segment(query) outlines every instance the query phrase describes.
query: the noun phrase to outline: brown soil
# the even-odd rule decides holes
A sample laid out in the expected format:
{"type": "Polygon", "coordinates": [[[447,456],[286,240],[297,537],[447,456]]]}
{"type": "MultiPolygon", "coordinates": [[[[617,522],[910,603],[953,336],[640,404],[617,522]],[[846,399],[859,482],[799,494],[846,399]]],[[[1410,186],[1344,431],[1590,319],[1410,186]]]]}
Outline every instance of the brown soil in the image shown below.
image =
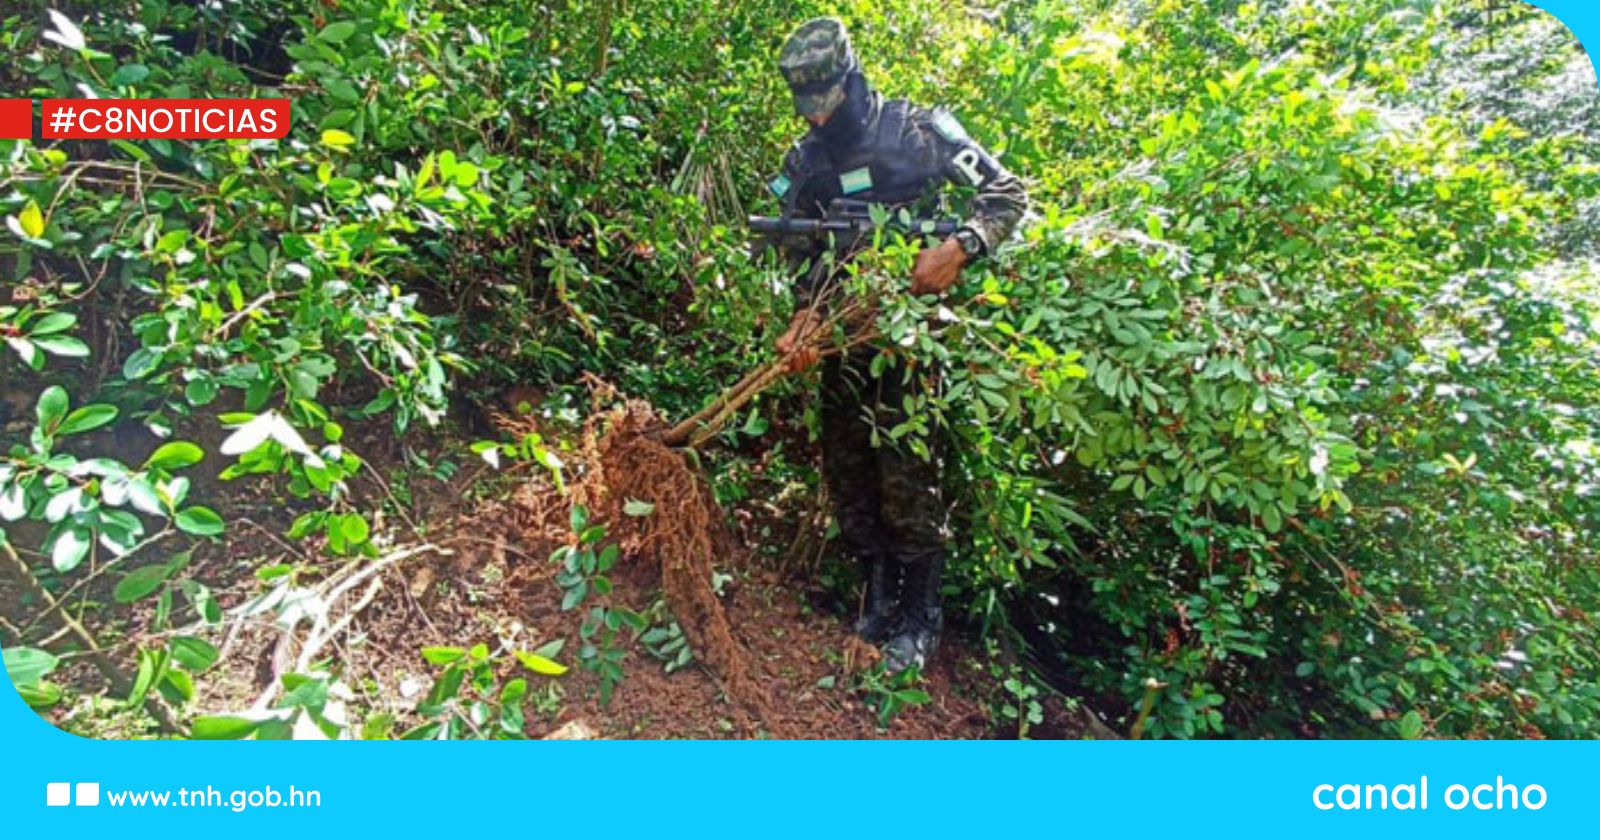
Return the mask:
{"type": "MultiPolygon", "coordinates": [[[[658,422],[644,405],[627,404],[596,415],[581,433],[581,452],[564,454],[574,486],[564,495],[534,467],[523,465],[498,473],[468,456],[459,440],[410,438],[404,447],[383,424],[353,424],[346,439],[374,466],[351,484],[356,506],[369,511],[387,501],[391,520],[374,522],[374,531],[395,530],[398,544],[431,542],[445,551],[402,562],[383,574],[379,593],[319,656],[353,692],[354,716],[392,714],[397,732],[416,722],[413,708],[437,671],[420,657],[421,647],[439,645],[530,650],[556,639],[568,640],[559,660],[574,667],[560,678],[534,676],[508,658],[500,678],[524,677],[545,702],[530,704],[526,734],[541,738],[574,721],[604,738],[984,738],[998,735],[981,698],[996,696],[986,668],[952,633],[924,676],[931,702],[904,710],[883,730],[857,681],[877,652],[853,636],[822,585],[799,564],[757,555],[758,546],[814,528],[810,517],[764,504],[721,511],[683,455],[654,441],[658,422]],[[567,513],[573,500],[586,504],[624,551],[613,575],[612,603],[681,623],[695,652],[695,663],[671,674],[638,643],[629,644],[624,677],[608,706],[599,703],[597,676],[576,667],[582,609],[564,611],[549,554],[571,538],[567,513]],[[424,474],[407,446],[435,464],[447,458],[467,463],[446,480],[424,474]],[[650,517],[626,517],[620,509],[631,498],[656,505],[650,517]],[[712,571],[732,576],[719,594],[712,588],[712,571]]],[[[254,570],[278,563],[292,564],[308,585],[349,562],[328,556],[316,542],[281,538],[302,504],[277,495],[269,481],[215,482],[208,476],[223,465],[207,462],[193,496],[218,509],[230,523],[226,541],[200,543],[190,570],[230,612],[262,591],[254,570]]],[[[281,634],[262,621],[236,628],[230,617],[221,627],[198,632],[225,651],[221,663],[196,679],[197,696],[180,717],[240,711],[264,691],[289,655],[281,634]]],[[[118,624],[95,629],[130,670],[153,604],[111,610],[118,624]]],[[[79,659],[55,676],[70,688],[94,694],[104,687],[79,659]]],[[[71,727],[76,731],[107,738],[154,733],[128,722],[71,727]]],[[[64,704],[46,715],[59,723],[95,717],[82,705],[64,704]]],[[[20,625],[32,616],[30,606],[0,597],[7,618],[20,625]]],[[[106,575],[83,594],[105,604],[117,575],[106,575]]],[[[1063,712],[1056,737],[1081,737],[1083,729],[1063,712]]],[[[24,640],[33,643],[56,628],[47,619],[24,640]]]]}
{"type": "MultiPolygon", "coordinates": [[[[987,725],[977,703],[960,696],[950,681],[951,656],[934,665],[928,682],[939,702],[901,715],[884,734],[861,700],[848,692],[851,676],[869,666],[878,653],[848,633],[837,618],[817,614],[796,582],[754,565],[682,453],[658,441],[663,425],[646,404],[634,401],[594,415],[583,431],[586,469],[570,497],[607,525],[629,562],[619,572],[617,595],[629,608],[647,611],[652,594],[659,589],[690,641],[703,668],[671,674],[647,657],[636,656],[610,707],[588,709],[608,736],[821,738],[826,737],[984,737],[987,725]],[[737,577],[721,598],[713,588],[714,558],[737,577]],[[648,517],[626,517],[622,505],[631,499],[654,505],[648,517]]],[[[515,535],[531,555],[547,554],[568,538],[565,504],[552,488],[529,485],[514,497],[515,535]]],[[[518,568],[512,575],[524,615],[536,622],[560,621],[549,609],[561,596],[547,568],[518,568]]]]}
{"type": "MultiPolygon", "coordinates": [[[[959,664],[967,659],[958,646],[949,646],[929,669],[927,689],[933,702],[901,712],[887,730],[879,730],[874,714],[850,687],[853,666],[844,650],[859,643],[836,617],[815,612],[802,588],[771,573],[758,572],[744,576],[726,588],[725,611],[751,677],[773,701],[760,719],[752,719],[743,705],[731,698],[717,669],[698,663],[669,675],[657,661],[636,650],[628,660],[626,677],[607,706],[600,706],[591,675],[574,671],[566,675],[569,705],[558,717],[531,728],[530,735],[542,735],[573,719],[585,720],[605,738],[683,738],[780,737],[810,739],[837,738],[990,738],[989,727],[979,704],[968,695],[976,689],[974,672],[959,679],[959,664]]],[[[577,615],[559,612],[560,591],[544,568],[525,568],[512,575],[513,591],[507,594],[531,626],[558,628],[575,636],[577,615]]],[[[642,563],[618,581],[618,593],[626,605],[645,610],[656,591],[642,563]]]]}

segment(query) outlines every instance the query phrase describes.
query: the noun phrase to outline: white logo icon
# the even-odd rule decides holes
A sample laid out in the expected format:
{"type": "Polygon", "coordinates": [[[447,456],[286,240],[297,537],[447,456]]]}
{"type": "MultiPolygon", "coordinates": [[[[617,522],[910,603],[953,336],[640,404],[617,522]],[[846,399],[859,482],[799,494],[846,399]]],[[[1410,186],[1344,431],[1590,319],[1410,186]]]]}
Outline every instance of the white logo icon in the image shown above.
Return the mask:
{"type": "Polygon", "coordinates": [[[74,784],[69,782],[48,782],[47,787],[46,803],[48,807],[57,807],[73,805],[82,806],[97,806],[99,802],[99,782],[82,782],[74,784]]]}

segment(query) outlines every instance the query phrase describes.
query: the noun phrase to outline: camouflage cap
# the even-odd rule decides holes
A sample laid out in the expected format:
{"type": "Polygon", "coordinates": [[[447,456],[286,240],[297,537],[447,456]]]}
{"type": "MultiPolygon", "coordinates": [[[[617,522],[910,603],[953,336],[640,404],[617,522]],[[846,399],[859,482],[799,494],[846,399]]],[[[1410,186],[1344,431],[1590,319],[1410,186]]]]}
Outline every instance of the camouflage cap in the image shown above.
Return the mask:
{"type": "Polygon", "coordinates": [[[802,115],[824,114],[832,111],[845,100],[844,80],[847,73],[858,66],[843,23],[835,18],[825,17],[811,20],[803,24],[791,34],[780,52],[779,68],[794,94],[796,112],[802,115]]]}

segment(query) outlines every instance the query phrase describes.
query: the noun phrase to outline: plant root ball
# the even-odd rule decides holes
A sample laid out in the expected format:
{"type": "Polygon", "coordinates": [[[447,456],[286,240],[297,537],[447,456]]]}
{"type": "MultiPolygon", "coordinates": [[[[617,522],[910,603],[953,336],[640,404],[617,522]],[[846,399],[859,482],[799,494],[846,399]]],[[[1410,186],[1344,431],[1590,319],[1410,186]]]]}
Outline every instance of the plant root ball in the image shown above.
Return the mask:
{"type": "Polygon", "coordinates": [[[761,721],[773,735],[777,723],[768,693],[754,675],[748,652],[734,635],[723,606],[712,588],[713,558],[731,556],[731,540],[714,499],[682,453],[659,441],[663,425],[649,404],[631,399],[620,407],[594,414],[585,425],[583,447],[588,470],[574,486],[572,502],[586,506],[594,517],[606,523],[626,553],[648,558],[659,565],[663,589],[668,603],[701,659],[718,674],[726,694],[741,708],[761,721]],[[624,515],[623,506],[629,499],[653,504],[653,512],[642,517],[624,515]]]}

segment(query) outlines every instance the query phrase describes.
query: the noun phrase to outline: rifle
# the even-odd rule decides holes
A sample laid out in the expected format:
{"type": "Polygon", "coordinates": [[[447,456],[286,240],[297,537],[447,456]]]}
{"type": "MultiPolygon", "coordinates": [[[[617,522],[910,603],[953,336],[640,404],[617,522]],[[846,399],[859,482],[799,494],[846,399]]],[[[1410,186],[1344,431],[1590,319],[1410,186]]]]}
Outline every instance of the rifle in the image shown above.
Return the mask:
{"type": "MultiPolygon", "coordinates": [[[[841,245],[850,246],[868,236],[879,225],[874,221],[868,201],[836,199],[829,204],[824,218],[806,218],[750,216],[747,223],[752,232],[769,240],[792,236],[825,241],[831,237],[841,245]]],[[[883,227],[908,233],[949,237],[961,226],[961,220],[952,218],[912,218],[905,208],[888,207],[888,216],[883,227]]]]}

